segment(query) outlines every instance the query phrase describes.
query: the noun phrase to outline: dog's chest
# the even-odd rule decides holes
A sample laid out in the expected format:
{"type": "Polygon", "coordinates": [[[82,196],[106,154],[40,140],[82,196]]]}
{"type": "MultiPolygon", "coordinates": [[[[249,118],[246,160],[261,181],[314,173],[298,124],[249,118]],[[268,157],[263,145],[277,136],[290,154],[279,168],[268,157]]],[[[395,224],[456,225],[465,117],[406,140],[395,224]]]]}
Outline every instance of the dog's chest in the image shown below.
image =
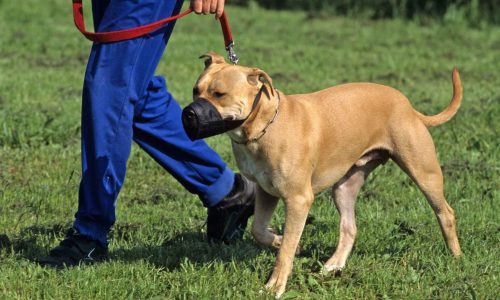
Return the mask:
{"type": "Polygon", "coordinates": [[[261,188],[273,196],[280,197],[281,195],[278,182],[276,182],[277,175],[276,172],[269,163],[259,152],[258,149],[249,149],[237,146],[233,148],[238,167],[245,176],[253,181],[258,183],[261,188]]]}

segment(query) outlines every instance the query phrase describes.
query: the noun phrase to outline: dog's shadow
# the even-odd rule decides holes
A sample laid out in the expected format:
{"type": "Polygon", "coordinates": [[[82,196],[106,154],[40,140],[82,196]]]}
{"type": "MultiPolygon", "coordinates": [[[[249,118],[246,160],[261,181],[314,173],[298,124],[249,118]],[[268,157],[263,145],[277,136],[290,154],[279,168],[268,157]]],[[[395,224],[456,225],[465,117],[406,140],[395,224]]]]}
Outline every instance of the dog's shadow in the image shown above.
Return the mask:
{"type": "Polygon", "coordinates": [[[212,243],[207,240],[206,234],[199,232],[184,232],[164,241],[160,244],[151,245],[145,244],[134,246],[130,248],[126,247],[116,248],[110,252],[111,260],[127,262],[145,261],[157,267],[172,270],[178,269],[187,264],[202,265],[207,265],[216,261],[227,262],[233,261],[242,262],[250,260],[256,257],[263,249],[254,243],[248,235],[242,240],[229,245],[222,243],[212,243]]]}
{"type": "MultiPolygon", "coordinates": [[[[180,233],[170,238],[166,239],[160,244],[142,244],[131,247],[116,247],[111,253],[111,259],[115,261],[131,262],[140,261],[145,261],[157,267],[169,270],[175,270],[183,268],[190,265],[194,265],[198,267],[207,266],[215,262],[228,262],[247,263],[252,261],[264,252],[268,252],[272,264],[273,258],[277,253],[276,249],[259,245],[247,230],[242,240],[229,244],[208,242],[206,233],[199,231],[189,231],[180,233]]],[[[311,251],[314,251],[315,247],[308,247],[298,256],[312,256],[311,251]]],[[[311,215],[308,219],[306,228],[310,228],[311,224],[315,223],[315,218],[311,215]]],[[[327,254],[323,254],[323,258],[327,259],[327,254]]],[[[320,226],[320,230],[325,229],[320,226]]]]}
{"type": "MultiPolygon", "coordinates": [[[[161,244],[151,245],[143,244],[129,248],[124,247],[113,250],[110,257],[114,260],[129,262],[144,260],[152,264],[157,267],[173,270],[181,268],[186,265],[191,264],[199,266],[205,266],[215,262],[240,262],[245,263],[253,260],[263,252],[268,252],[276,255],[276,249],[259,245],[253,238],[247,228],[247,230],[242,240],[229,244],[208,242],[206,233],[199,231],[183,232],[165,240],[161,244]]],[[[307,221],[307,225],[314,223],[314,217],[310,216],[307,221]]],[[[305,255],[310,252],[304,251],[305,255]]]]}

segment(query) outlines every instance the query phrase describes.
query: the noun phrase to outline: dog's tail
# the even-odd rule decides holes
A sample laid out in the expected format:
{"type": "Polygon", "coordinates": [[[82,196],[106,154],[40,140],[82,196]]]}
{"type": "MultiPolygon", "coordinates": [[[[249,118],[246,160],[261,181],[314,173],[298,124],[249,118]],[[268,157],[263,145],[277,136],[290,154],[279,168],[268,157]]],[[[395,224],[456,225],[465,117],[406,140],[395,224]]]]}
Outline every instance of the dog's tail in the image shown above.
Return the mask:
{"type": "Polygon", "coordinates": [[[416,112],[418,116],[423,122],[426,126],[431,127],[437,126],[442,124],[448,121],[455,115],[459,108],[461,104],[462,98],[462,86],[459,73],[457,68],[455,67],[452,72],[453,90],[453,97],[450,103],[447,108],[440,113],[436,115],[431,116],[427,116],[417,111],[416,112]]]}

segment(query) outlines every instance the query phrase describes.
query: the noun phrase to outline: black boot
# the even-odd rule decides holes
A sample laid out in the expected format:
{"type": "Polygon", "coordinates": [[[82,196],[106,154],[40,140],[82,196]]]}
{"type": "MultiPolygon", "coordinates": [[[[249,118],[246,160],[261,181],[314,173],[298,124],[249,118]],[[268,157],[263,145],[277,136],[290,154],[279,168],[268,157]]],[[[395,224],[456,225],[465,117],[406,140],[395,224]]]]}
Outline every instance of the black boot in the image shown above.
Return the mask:
{"type": "Polygon", "coordinates": [[[256,185],[240,174],[235,174],[235,181],[232,191],[219,203],[215,206],[208,209],[207,228],[207,234],[210,241],[215,242],[219,242],[230,243],[242,239],[243,234],[246,227],[249,217],[253,215],[256,191],[256,185]]]}
{"type": "Polygon", "coordinates": [[[59,246],[56,247],[49,252],[49,256],[43,258],[38,261],[40,265],[53,268],[60,269],[79,265],[80,263],[89,264],[105,260],[108,256],[108,249],[104,247],[98,242],[80,234],[76,229],[70,228],[67,233],[65,239],[61,241],[59,246]]]}

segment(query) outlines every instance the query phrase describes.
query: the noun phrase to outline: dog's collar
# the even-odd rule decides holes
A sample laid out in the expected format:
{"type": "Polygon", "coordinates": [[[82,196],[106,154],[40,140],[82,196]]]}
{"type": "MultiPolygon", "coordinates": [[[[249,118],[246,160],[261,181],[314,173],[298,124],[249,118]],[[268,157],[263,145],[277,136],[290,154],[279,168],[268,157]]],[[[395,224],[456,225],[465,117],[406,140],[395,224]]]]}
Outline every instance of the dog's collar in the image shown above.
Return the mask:
{"type": "Polygon", "coordinates": [[[247,140],[241,141],[237,141],[234,139],[230,137],[233,142],[237,144],[247,145],[247,144],[258,141],[258,140],[264,136],[267,131],[269,127],[275,120],[278,114],[281,97],[280,98],[280,93],[276,88],[275,90],[278,96],[278,102],[277,104],[275,113],[273,117],[268,121],[266,125],[260,132],[256,137],[250,138],[245,139],[247,140]]]}

